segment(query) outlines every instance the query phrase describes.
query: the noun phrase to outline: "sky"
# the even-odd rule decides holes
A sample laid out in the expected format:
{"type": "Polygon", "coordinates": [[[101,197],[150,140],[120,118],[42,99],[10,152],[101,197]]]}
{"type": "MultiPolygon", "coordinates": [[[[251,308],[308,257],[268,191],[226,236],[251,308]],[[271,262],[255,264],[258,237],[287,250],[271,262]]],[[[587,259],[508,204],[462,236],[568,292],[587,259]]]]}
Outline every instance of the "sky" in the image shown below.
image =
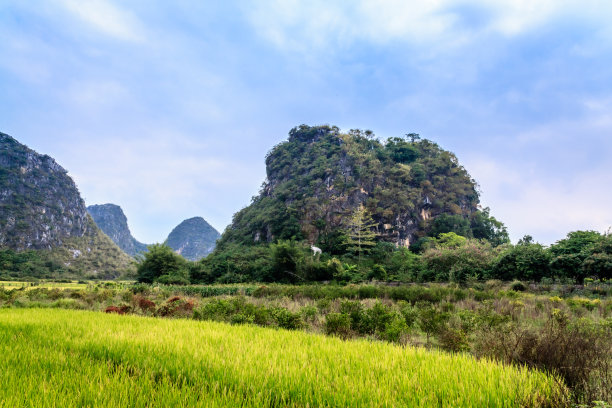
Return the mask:
{"type": "Polygon", "coordinates": [[[0,0],[0,130],[39,152],[53,156],[73,177],[87,205],[113,202],[124,208],[132,234],[143,243],[162,242],[175,225],[189,217],[202,216],[221,232],[230,223],[233,214],[250,203],[265,178],[265,155],[273,146],[285,140],[290,129],[299,125],[335,125],[343,129],[370,129],[381,139],[415,132],[453,152],[479,185],[482,205],[507,226],[513,243],[527,233],[543,244],[552,244],[573,230],[590,229],[606,232],[612,225],[612,24],[612,2],[593,0],[379,0],[323,1],[267,0],[249,1],[51,0],[31,2],[0,0]]]}

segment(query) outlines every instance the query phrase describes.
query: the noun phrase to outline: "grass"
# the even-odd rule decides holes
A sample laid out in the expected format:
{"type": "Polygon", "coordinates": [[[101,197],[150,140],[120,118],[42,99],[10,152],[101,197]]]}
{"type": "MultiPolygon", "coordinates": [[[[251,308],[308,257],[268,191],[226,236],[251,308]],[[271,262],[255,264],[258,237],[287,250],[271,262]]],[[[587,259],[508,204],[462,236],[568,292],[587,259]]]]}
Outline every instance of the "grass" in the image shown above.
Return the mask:
{"type": "Polygon", "coordinates": [[[23,288],[27,290],[38,288],[43,288],[72,289],[83,289],[87,288],[88,284],[86,283],[78,283],[77,281],[67,282],[42,282],[38,283],[17,281],[0,281],[0,288],[7,290],[18,289],[23,288]]]}
{"type": "Polygon", "coordinates": [[[166,320],[137,316],[107,315],[95,312],[52,309],[0,309],[0,403],[0,407],[86,406],[122,407],[183,406],[222,407],[357,407],[519,407],[559,406],[564,391],[555,379],[540,372],[502,365],[485,359],[479,361],[465,354],[451,354],[364,340],[345,341],[319,335],[249,326],[176,319],[166,320]]]}

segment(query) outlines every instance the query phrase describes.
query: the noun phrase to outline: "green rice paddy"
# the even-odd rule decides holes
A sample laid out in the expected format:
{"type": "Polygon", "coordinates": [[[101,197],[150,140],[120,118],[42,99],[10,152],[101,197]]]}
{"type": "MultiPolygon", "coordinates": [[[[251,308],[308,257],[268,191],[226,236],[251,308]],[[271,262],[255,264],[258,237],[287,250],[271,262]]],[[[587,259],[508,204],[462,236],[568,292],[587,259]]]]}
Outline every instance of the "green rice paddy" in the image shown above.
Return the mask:
{"type": "Polygon", "coordinates": [[[0,309],[0,407],[57,407],[80,406],[129,407],[404,407],[529,407],[558,406],[563,403],[564,390],[554,378],[536,371],[506,366],[487,360],[478,361],[467,355],[445,353],[364,340],[346,341],[314,334],[241,325],[233,326],[221,323],[111,315],[95,312],[52,309],[0,309]]]}

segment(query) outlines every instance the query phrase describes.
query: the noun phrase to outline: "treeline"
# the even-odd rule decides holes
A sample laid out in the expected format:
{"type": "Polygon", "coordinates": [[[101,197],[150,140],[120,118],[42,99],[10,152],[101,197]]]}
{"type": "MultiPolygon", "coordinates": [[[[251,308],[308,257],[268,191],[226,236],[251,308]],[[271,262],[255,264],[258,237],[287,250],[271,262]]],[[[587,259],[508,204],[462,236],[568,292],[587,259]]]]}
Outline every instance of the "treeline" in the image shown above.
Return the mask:
{"type": "Polygon", "coordinates": [[[365,252],[349,252],[338,255],[324,253],[315,255],[307,245],[300,241],[283,240],[267,245],[246,246],[237,244],[226,244],[222,251],[217,251],[198,262],[189,262],[173,252],[168,246],[157,244],[149,247],[149,252],[143,255],[138,266],[138,280],[147,283],[156,282],[170,284],[209,283],[273,282],[296,283],[326,281],[334,281],[340,283],[356,283],[370,281],[405,282],[451,282],[462,283],[495,279],[506,281],[550,281],[555,280],[567,283],[583,283],[585,279],[604,280],[612,279],[612,235],[591,231],[574,231],[548,248],[536,242],[527,235],[515,245],[509,244],[493,246],[489,241],[463,237],[453,232],[443,233],[423,243],[417,248],[398,248],[390,242],[377,242],[365,252]]]}
{"type": "Polygon", "coordinates": [[[69,273],[64,265],[52,260],[41,251],[32,250],[24,251],[17,251],[10,249],[0,249],[0,280],[19,280],[26,279],[55,278],[65,276],[69,273]]]}

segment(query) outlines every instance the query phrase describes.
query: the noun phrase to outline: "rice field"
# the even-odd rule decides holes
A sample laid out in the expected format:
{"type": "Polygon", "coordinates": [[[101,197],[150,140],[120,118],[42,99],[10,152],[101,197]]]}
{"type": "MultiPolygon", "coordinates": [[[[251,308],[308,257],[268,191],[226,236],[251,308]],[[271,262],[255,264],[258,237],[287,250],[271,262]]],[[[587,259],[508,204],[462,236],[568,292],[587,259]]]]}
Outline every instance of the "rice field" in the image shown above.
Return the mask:
{"type": "Polygon", "coordinates": [[[66,282],[54,282],[50,281],[46,282],[40,282],[32,283],[34,282],[12,281],[0,281],[0,288],[7,290],[18,289],[22,289],[28,290],[36,288],[59,289],[83,289],[87,288],[88,284],[86,283],[79,283],[78,281],[66,282]]]}
{"type": "Polygon", "coordinates": [[[525,407],[558,406],[562,404],[564,391],[555,379],[539,372],[505,366],[486,360],[478,361],[465,354],[451,354],[364,340],[345,341],[320,335],[250,326],[176,319],[160,319],[129,315],[108,315],[96,312],[53,309],[0,309],[0,407],[55,407],[78,406],[131,407],[193,406],[200,407],[525,407]]]}

